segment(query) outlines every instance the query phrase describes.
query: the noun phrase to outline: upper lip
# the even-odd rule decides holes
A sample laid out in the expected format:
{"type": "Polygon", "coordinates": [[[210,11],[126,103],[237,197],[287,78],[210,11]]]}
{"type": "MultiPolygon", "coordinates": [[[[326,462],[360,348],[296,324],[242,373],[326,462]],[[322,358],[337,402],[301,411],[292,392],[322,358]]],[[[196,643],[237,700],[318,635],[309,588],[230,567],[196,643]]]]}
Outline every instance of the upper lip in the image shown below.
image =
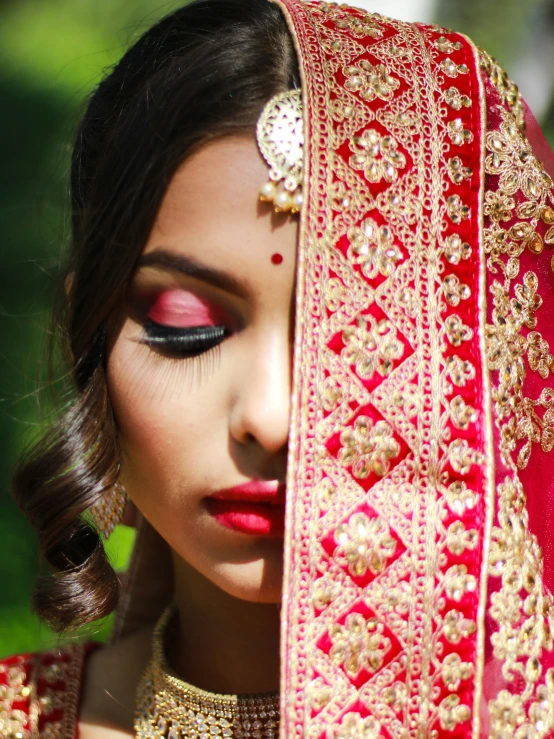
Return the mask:
{"type": "Polygon", "coordinates": [[[232,487],[214,492],[209,497],[222,500],[237,501],[243,501],[253,503],[269,503],[273,505],[284,505],[285,501],[285,484],[277,481],[260,481],[255,480],[243,483],[232,487]]]}

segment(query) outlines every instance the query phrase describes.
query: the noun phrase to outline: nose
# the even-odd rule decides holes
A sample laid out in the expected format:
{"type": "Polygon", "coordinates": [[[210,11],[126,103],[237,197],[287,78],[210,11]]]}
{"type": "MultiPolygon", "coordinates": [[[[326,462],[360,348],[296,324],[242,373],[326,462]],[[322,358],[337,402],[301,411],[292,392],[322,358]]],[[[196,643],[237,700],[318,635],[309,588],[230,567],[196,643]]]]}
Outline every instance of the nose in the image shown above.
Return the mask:
{"type": "Polygon", "coordinates": [[[291,399],[291,374],[292,350],[285,331],[266,332],[259,342],[254,341],[251,355],[242,362],[238,372],[236,397],[230,412],[230,433],[234,441],[244,446],[255,443],[268,453],[274,455],[286,448],[288,439],[291,399]]]}

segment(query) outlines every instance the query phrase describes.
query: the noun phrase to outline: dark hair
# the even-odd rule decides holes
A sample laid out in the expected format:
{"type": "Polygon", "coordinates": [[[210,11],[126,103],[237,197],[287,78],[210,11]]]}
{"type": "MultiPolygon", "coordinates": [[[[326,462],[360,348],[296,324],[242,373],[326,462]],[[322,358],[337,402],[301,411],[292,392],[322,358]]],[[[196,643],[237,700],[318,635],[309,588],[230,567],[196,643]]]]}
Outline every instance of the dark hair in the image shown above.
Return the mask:
{"type": "Polygon", "coordinates": [[[76,137],[71,168],[72,241],[64,281],[69,294],[64,293],[54,314],[55,342],[50,354],[60,351],[70,366],[74,399],[70,406],[20,461],[13,482],[14,498],[38,533],[41,552],[54,572],[37,580],[32,606],[38,615],[58,632],[107,616],[118,604],[119,581],[108,561],[98,532],[83,514],[109,491],[117,480],[119,465],[117,430],[108,395],[105,372],[106,337],[140,253],[146,243],[162,199],[176,169],[191,152],[208,141],[236,133],[253,132],[263,105],[275,94],[301,85],[292,41],[280,8],[266,0],[196,0],[160,21],[140,38],[92,94],[76,137]]]}

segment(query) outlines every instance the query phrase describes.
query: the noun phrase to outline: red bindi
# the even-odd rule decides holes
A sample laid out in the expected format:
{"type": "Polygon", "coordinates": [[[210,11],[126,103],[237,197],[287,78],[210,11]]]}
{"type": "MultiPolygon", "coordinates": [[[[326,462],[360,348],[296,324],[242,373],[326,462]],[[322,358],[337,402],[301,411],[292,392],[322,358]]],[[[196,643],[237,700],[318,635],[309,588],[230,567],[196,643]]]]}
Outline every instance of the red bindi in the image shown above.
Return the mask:
{"type": "Polygon", "coordinates": [[[283,261],[283,256],[279,253],[274,253],[271,258],[271,260],[274,265],[278,265],[282,263],[283,261]]]}

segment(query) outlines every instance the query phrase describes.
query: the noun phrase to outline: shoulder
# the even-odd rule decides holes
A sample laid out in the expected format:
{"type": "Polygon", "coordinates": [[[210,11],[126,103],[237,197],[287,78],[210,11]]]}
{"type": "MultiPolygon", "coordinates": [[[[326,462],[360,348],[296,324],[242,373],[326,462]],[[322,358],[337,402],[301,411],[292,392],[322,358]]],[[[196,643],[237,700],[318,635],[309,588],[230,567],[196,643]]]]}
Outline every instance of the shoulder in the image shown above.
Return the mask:
{"type": "Polygon", "coordinates": [[[94,641],[39,653],[18,655],[0,660],[0,736],[27,739],[37,736],[46,739],[74,739],[85,662],[88,656],[98,645],[94,641]]]}

